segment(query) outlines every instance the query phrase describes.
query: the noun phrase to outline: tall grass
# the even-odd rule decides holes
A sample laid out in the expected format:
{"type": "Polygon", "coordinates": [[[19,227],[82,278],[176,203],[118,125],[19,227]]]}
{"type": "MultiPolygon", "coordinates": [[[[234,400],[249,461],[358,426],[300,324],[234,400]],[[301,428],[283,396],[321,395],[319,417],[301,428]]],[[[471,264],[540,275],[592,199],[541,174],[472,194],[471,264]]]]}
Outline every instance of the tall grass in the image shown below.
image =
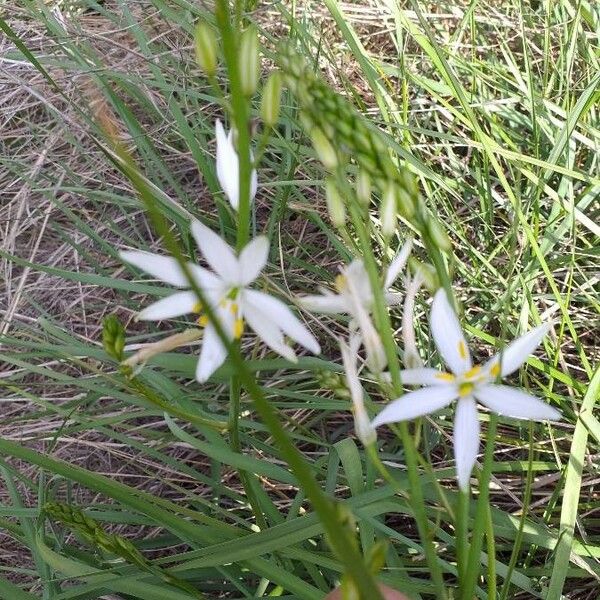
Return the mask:
{"type": "MultiPolygon", "coordinates": [[[[6,87],[2,144],[4,300],[0,355],[3,410],[0,441],[2,554],[0,596],[9,600],[99,598],[252,598],[270,596],[320,600],[348,571],[313,496],[338,499],[336,522],[357,531],[362,555],[382,554],[381,581],[417,599],[436,593],[417,533],[403,446],[394,436],[382,436],[378,447],[394,480],[384,482],[354,436],[349,402],[336,384],[340,370],[334,337],[345,329],[332,319],[320,330],[324,351],[321,358],[302,357],[294,368],[248,338],[242,343],[245,370],[257,378],[240,396],[239,451],[213,422],[229,419],[229,382],[241,366],[233,358],[205,386],[193,382],[196,357],[182,352],[159,355],[139,372],[134,386],[101,346],[102,319],[116,313],[126,325],[128,349],[182,329],[183,323],[143,326],[133,321],[134,312],[164,291],[121,265],[116,252],[125,246],[158,251],[172,235],[194,257],[188,222],[193,214],[235,241],[235,227],[214,173],[213,123],[221,102],[194,62],[192,31],[198,18],[214,22],[213,13],[187,0],[100,3],[84,0],[71,11],[57,3],[27,3],[7,8],[0,20],[6,87]],[[81,509],[99,531],[118,536],[106,547],[85,536],[80,523],[52,520],[42,507],[56,501],[81,509]],[[137,180],[115,156],[99,115],[116,125],[115,134],[140,170],[137,180]],[[148,225],[143,195],[165,223],[163,232],[148,225]],[[130,539],[147,563],[114,548],[130,539]],[[305,472],[299,475],[286,439],[300,451],[305,472]],[[283,419],[283,437],[272,427],[271,408],[283,419]],[[254,396],[267,400],[257,414],[254,396]]],[[[600,123],[598,115],[600,10],[593,2],[472,2],[465,5],[385,2],[347,3],[327,0],[323,3],[281,3],[248,7],[245,19],[258,25],[265,45],[265,70],[278,60],[275,43],[286,36],[314,69],[361,110],[418,179],[429,209],[449,231],[456,257],[448,264],[474,348],[501,346],[535,322],[554,320],[554,334],[544,342],[543,359],[531,358],[514,382],[559,406],[565,418],[557,427],[499,419],[489,483],[466,507],[467,518],[486,527],[470,544],[483,546],[471,565],[478,598],[594,598],[600,577],[596,479],[600,424],[593,410],[599,394],[597,265],[600,123]]],[[[350,259],[353,244],[328,224],[323,189],[325,174],[302,127],[294,95],[285,91],[280,122],[263,157],[253,230],[269,232],[273,249],[265,285],[290,298],[332,281],[336,266],[350,259]]],[[[424,511],[446,586],[454,590],[458,565],[450,418],[424,419],[413,432],[426,463],[418,473],[424,511]]],[[[417,341],[435,358],[422,301],[417,312],[417,341]]],[[[377,257],[385,263],[409,229],[406,222],[388,246],[375,239],[377,257]]],[[[489,416],[481,415],[484,438],[489,416]]],[[[390,312],[395,328],[401,313],[390,312]]]]}

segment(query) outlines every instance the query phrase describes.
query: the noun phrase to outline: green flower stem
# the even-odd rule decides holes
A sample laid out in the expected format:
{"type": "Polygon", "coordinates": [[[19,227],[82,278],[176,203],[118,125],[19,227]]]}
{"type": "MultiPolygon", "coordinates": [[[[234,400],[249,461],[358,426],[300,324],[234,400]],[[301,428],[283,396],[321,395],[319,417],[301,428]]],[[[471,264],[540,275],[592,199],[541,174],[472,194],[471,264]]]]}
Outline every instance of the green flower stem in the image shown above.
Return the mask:
{"type": "MultiPolygon", "coordinates": [[[[355,198],[347,183],[342,183],[346,197],[350,198],[349,209],[362,251],[365,266],[373,293],[375,322],[383,344],[391,377],[393,394],[397,397],[402,396],[402,387],[399,362],[390,318],[384,296],[378,267],[371,247],[369,235],[355,198]]],[[[410,499],[415,519],[431,574],[436,590],[436,594],[439,600],[446,599],[446,594],[442,573],[431,536],[425,509],[424,499],[418,469],[417,452],[410,432],[407,423],[400,423],[398,428],[404,449],[410,486],[410,499]]]]}
{"type": "Polygon", "coordinates": [[[455,522],[457,561],[457,569],[459,582],[463,580],[467,565],[468,555],[468,531],[469,505],[470,495],[468,491],[459,490],[455,522]]]}
{"type": "MultiPolygon", "coordinates": [[[[480,564],[484,530],[487,523],[486,512],[489,508],[489,483],[491,475],[495,440],[497,427],[497,417],[494,413],[490,413],[483,467],[479,479],[479,493],[473,527],[472,540],[469,551],[467,568],[461,581],[461,591],[460,600],[472,600],[474,595],[478,576],[480,572],[480,564]]],[[[494,556],[490,556],[489,560],[494,560],[494,556]]]]}
{"type": "Polygon", "coordinates": [[[491,600],[495,600],[497,597],[496,570],[496,563],[495,534],[491,511],[491,507],[488,502],[486,506],[486,539],[488,559],[488,569],[487,578],[488,598],[491,600]]]}
{"type": "Polygon", "coordinates": [[[521,550],[524,531],[524,527],[530,503],[533,480],[533,469],[534,445],[533,422],[529,421],[529,441],[528,466],[523,504],[520,517],[518,530],[514,541],[510,559],[508,564],[507,571],[500,593],[500,600],[506,600],[511,586],[511,577],[521,550]]]}
{"type": "Polygon", "coordinates": [[[237,241],[237,249],[241,250],[247,243],[249,239],[250,223],[250,183],[252,167],[250,155],[250,137],[248,100],[242,92],[238,66],[238,56],[236,35],[232,27],[228,0],[218,0],[215,9],[216,22],[221,34],[223,45],[224,56],[230,84],[232,116],[237,136],[237,149],[239,168],[239,195],[237,241]]]}
{"type": "Polygon", "coordinates": [[[383,600],[375,579],[358,549],[354,532],[350,531],[342,513],[338,508],[338,504],[324,493],[306,461],[286,432],[282,425],[277,412],[269,402],[246,365],[237,345],[229,340],[212,307],[197,284],[178,243],[162,214],[151,189],[140,174],[127,150],[114,139],[115,149],[110,151],[100,145],[99,149],[127,176],[138,193],[146,208],[150,219],[156,231],[162,238],[166,249],[177,261],[191,288],[205,308],[205,312],[221,341],[227,349],[230,361],[237,373],[241,383],[253,401],[256,411],[279,447],[283,458],[287,463],[297,479],[301,488],[310,501],[322,524],[332,549],[343,564],[345,571],[356,586],[362,600],[383,600]]]}

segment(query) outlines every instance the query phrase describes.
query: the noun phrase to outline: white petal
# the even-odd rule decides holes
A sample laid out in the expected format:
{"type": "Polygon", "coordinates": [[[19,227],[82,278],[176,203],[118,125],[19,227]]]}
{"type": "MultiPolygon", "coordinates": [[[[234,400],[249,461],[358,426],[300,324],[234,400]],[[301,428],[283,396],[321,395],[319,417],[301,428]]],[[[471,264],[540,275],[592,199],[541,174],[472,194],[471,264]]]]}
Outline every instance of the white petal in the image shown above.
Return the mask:
{"type": "Polygon", "coordinates": [[[476,461],[479,448],[479,436],[480,428],[476,405],[474,399],[470,397],[460,398],[457,407],[454,422],[453,441],[458,483],[461,490],[468,491],[471,473],[476,461]]]}
{"type": "Polygon", "coordinates": [[[454,376],[431,368],[414,368],[402,370],[400,373],[402,382],[405,385],[447,385],[453,382],[454,376]]]}
{"type": "Polygon", "coordinates": [[[478,401],[491,410],[501,415],[522,419],[539,420],[550,420],[555,421],[561,419],[561,413],[541,400],[521,390],[501,385],[490,385],[483,386],[476,388],[475,395],[478,401]]]}
{"type": "Polygon", "coordinates": [[[387,305],[392,307],[401,304],[402,300],[402,296],[403,297],[401,293],[389,292],[385,292],[384,295],[385,300],[387,305]]]}
{"type": "Polygon", "coordinates": [[[347,301],[343,296],[330,293],[329,294],[304,296],[298,298],[298,304],[308,311],[323,314],[336,314],[347,313],[349,309],[347,301]]]}
{"type": "Polygon", "coordinates": [[[175,293],[150,305],[138,314],[137,318],[140,320],[147,320],[154,321],[176,317],[194,312],[194,308],[198,304],[198,300],[195,294],[189,291],[175,293]]]}
{"type": "Polygon", "coordinates": [[[305,326],[291,311],[283,302],[265,293],[252,290],[245,290],[242,305],[242,310],[244,313],[249,302],[253,310],[257,310],[265,315],[289,337],[301,345],[314,354],[320,354],[321,350],[318,342],[305,326]]]}
{"type": "MultiPolygon", "coordinates": [[[[359,348],[353,349],[342,340],[339,340],[346,380],[354,405],[362,404],[363,400],[363,390],[359,380],[357,366],[357,356],[356,352],[359,348]]],[[[356,336],[353,336],[354,340],[360,339],[356,336]]]]}
{"type": "Polygon", "coordinates": [[[202,383],[208,380],[211,375],[222,365],[227,355],[227,351],[217,334],[213,326],[210,323],[205,329],[201,351],[196,370],[196,378],[198,382],[202,383]]]}
{"type": "Polygon", "coordinates": [[[227,136],[221,123],[218,119],[215,126],[217,147],[216,152],[216,168],[218,180],[232,207],[237,211],[239,204],[239,170],[238,157],[233,146],[232,130],[227,136]]]}
{"type": "Polygon", "coordinates": [[[269,250],[269,240],[264,236],[258,236],[247,244],[241,252],[239,257],[240,281],[241,285],[247,285],[256,279],[266,264],[267,262],[269,250]]]}
{"type": "Polygon", "coordinates": [[[404,269],[412,248],[412,240],[410,237],[404,244],[396,256],[390,264],[387,270],[384,286],[386,290],[393,284],[402,270],[404,269]]]}
{"type": "Polygon", "coordinates": [[[461,374],[470,369],[472,365],[469,350],[467,346],[457,317],[448,300],[445,290],[441,287],[435,294],[431,310],[430,323],[434,340],[439,352],[452,371],[456,374],[461,374]]]}
{"type": "Polygon", "coordinates": [[[245,318],[249,325],[260,338],[273,350],[291,362],[296,362],[297,358],[292,348],[285,343],[282,332],[278,326],[270,319],[269,315],[256,308],[253,304],[245,302],[243,308],[245,318]]]}
{"type": "MultiPolygon", "coordinates": [[[[210,323],[205,327],[201,351],[196,371],[196,380],[201,383],[206,381],[223,363],[227,355],[227,350],[217,333],[213,325],[210,323]]],[[[217,310],[216,315],[225,333],[230,340],[233,339],[233,325],[234,317],[229,310],[217,310]]]]}
{"type": "Polygon", "coordinates": [[[416,344],[416,338],[414,325],[415,311],[415,303],[416,295],[424,280],[419,271],[414,278],[407,277],[406,286],[406,296],[403,309],[402,318],[402,339],[404,350],[404,362],[407,368],[416,368],[424,366],[416,344]]]}
{"type": "MultiPolygon", "coordinates": [[[[257,175],[257,171],[253,170],[251,175],[250,190],[250,197],[251,203],[254,198],[257,192],[258,182],[257,175]]],[[[251,156],[253,160],[253,156],[251,155],[251,156]]]]}
{"type": "Polygon", "coordinates": [[[133,265],[141,270],[164,282],[177,287],[188,287],[188,281],[181,269],[178,263],[174,258],[142,251],[122,251],[118,253],[122,260],[133,265]]]}
{"type": "Polygon", "coordinates": [[[238,285],[240,278],[240,272],[238,260],[232,248],[217,234],[197,220],[194,220],[191,225],[191,230],[199,249],[209,265],[223,280],[233,285],[238,285]]]}
{"type": "Polygon", "coordinates": [[[406,394],[387,405],[372,422],[373,427],[377,427],[384,424],[409,420],[437,411],[446,406],[454,399],[458,396],[457,388],[451,384],[446,386],[435,386],[423,388],[406,394]]]}
{"type": "Polygon", "coordinates": [[[512,341],[502,352],[495,356],[485,365],[485,369],[490,370],[499,360],[501,363],[501,377],[509,375],[518,369],[534,351],[551,328],[551,324],[545,323],[535,328],[526,334],[512,341]]]}
{"type": "Polygon", "coordinates": [[[191,263],[187,263],[195,283],[201,288],[204,292],[222,290],[226,289],[221,278],[210,271],[198,265],[191,263]]]}
{"type": "Polygon", "coordinates": [[[346,278],[347,284],[348,292],[354,296],[356,301],[365,307],[370,307],[373,302],[373,295],[368,274],[364,265],[363,261],[359,259],[355,259],[342,271],[342,275],[346,278]]]}

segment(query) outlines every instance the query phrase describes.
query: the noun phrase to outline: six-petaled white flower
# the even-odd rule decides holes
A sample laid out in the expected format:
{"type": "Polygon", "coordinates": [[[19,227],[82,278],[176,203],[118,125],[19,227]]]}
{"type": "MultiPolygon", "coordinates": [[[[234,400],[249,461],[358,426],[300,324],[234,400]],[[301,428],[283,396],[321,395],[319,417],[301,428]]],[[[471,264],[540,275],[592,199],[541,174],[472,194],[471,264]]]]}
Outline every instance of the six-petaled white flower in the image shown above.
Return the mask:
{"type": "MultiPolygon", "coordinates": [[[[266,237],[260,236],[251,241],[237,256],[233,249],[213,231],[196,220],[191,225],[192,234],[202,254],[212,271],[188,262],[193,278],[229,339],[236,339],[242,336],[245,321],[271,349],[291,361],[297,360],[294,350],[285,342],[284,334],[315,354],[320,353],[320,347],[315,338],[283,302],[265,293],[248,288],[259,276],[267,261],[269,245],[266,237]]],[[[145,271],[168,284],[181,288],[189,288],[189,282],[175,259],[151,253],[138,251],[124,251],[119,254],[123,260],[145,271]]],[[[152,304],[138,314],[138,318],[144,320],[160,320],[192,313],[202,313],[202,307],[195,293],[189,290],[177,292],[152,304]]],[[[197,320],[205,328],[200,356],[196,372],[197,381],[204,382],[224,361],[228,351],[205,314],[197,320]]]]}
{"type": "Polygon", "coordinates": [[[339,340],[346,380],[350,393],[353,404],[353,410],[355,429],[356,435],[363,445],[368,446],[376,441],[376,434],[375,430],[371,424],[364,404],[363,389],[359,380],[357,366],[357,357],[360,344],[360,338],[355,335],[350,338],[348,345],[343,340],[339,340]]]}
{"type": "MultiPolygon", "coordinates": [[[[215,127],[216,139],[216,166],[217,178],[233,209],[237,211],[239,206],[239,159],[233,143],[233,128],[226,134],[221,122],[217,119],[215,127]]],[[[257,174],[255,169],[251,172],[250,191],[250,199],[252,202],[257,190],[257,174]]]]}
{"type": "Polygon", "coordinates": [[[480,429],[476,405],[476,400],[497,414],[521,419],[540,420],[558,420],[561,415],[559,411],[523,391],[494,383],[498,377],[503,377],[515,372],[539,344],[550,327],[546,324],[539,326],[511,343],[500,353],[481,366],[474,366],[457,317],[448,300],[445,291],[441,289],[436,294],[433,301],[430,320],[432,334],[439,353],[450,368],[451,373],[442,372],[429,368],[408,369],[401,372],[403,384],[428,386],[408,393],[386,406],[372,422],[373,427],[394,422],[410,420],[444,408],[454,400],[458,399],[455,417],[453,438],[458,482],[462,490],[468,489],[470,475],[478,454],[480,429]]]}
{"type": "MultiPolygon", "coordinates": [[[[340,272],[336,279],[336,286],[337,294],[325,289],[322,290],[322,294],[305,296],[299,299],[301,306],[310,311],[325,314],[349,314],[352,318],[350,325],[351,330],[358,328],[367,353],[367,362],[372,373],[380,373],[385,367],[387,362],[382,343],[376,329],[371,320],[370,314],[373,308],[374,298],[368,275],[363,262],[359,259],[355,259],[340,272]]],[[[408,240],[403,246],[389,266],[384,280],[383,291],[386,302],[390,306],[399,304],[401,300],[401,294],[390,292],[389,289],[397,278],[407,262],[412,246],[412,240],[408,240]]]]}

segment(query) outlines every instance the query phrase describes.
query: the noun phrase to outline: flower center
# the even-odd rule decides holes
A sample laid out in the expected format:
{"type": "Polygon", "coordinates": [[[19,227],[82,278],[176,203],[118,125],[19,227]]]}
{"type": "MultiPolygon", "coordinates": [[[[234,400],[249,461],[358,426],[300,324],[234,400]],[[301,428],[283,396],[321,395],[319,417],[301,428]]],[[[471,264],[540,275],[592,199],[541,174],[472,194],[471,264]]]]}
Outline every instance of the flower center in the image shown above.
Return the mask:
{"type": "Polygon", "coordinates": [[[335,277],[335,287],[338,292],[341,293],[347,288],[347,279],[345,275],[339,274],[335,277]]]}
{"type": "Polygon", "coordinates": [[[470,395],[473,390],[475,386],[474,383],[470,382],[463,382],[459,384],[458,389],[459,395],[460,397],[464,397],[470,395]]]}

